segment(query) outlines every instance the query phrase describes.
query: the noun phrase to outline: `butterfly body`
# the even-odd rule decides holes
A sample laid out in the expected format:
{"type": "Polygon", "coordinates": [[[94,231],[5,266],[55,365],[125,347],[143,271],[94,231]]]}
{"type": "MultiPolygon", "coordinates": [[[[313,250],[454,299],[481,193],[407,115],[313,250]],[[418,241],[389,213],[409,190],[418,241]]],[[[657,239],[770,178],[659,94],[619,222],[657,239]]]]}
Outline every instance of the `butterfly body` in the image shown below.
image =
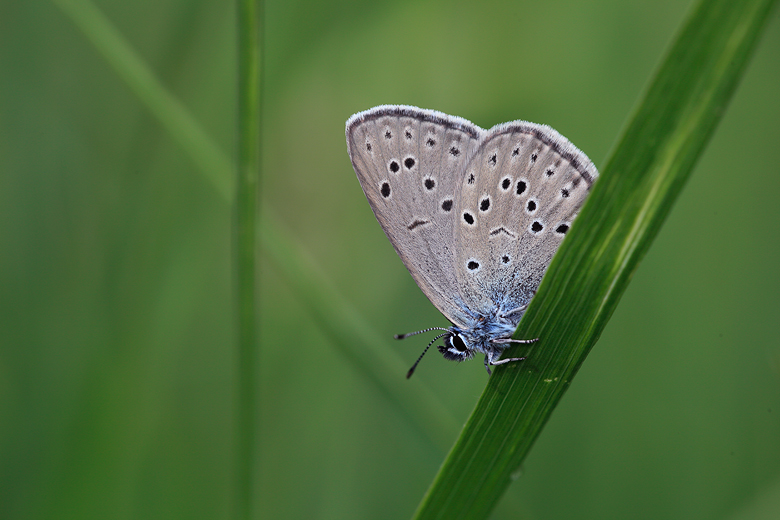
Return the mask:
{"type": "Polygon", "coordinates": [[[484,353],[486,366],[505,362],[500,357],[553,256],[572,223],[598,173],[588,158],[552,128],[523,121],[508,122],[485,131],[462,118],[408,106],[386,105],[353,115],[347,122],[346,133],[349,155],[362,187],[376,217],[410,273],[429,299],[451,323],[438,350],[448,359],[462,361],[484,353]]]}
{"type": "Polygon", "coordinates": [[[506,318],[497,312],[487,316],[480,316],[468,323],[463,328],[453,325],[448,328],[449,334],[444,337],[444,347],[439,349],[445,358],[460,361],[473,358],[476,353],[485,354],[490,362],[494,362],[499,358],[502,351],[506,348],[507,344],[494,342],[494,340],[507,339],[513,334],[519,322],[519,316],[515,319],[506,318]],[[462,344],[458,343],[459,338],[462,344]]]}

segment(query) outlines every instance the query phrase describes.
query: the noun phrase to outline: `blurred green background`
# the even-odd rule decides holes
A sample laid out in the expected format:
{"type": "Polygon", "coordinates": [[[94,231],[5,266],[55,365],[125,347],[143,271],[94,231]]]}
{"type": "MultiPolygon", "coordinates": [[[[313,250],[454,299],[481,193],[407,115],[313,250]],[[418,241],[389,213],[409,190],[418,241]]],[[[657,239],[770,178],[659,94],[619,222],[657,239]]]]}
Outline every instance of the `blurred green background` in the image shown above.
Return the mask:
{"type": "MultiPolygon", "coordinates": [[[[229,518],[231,514],[235,357],[231,262],[232,210],[183,151],[65,14],[49,1],[5,0],[0,12],[0,518],[229,518]]],[[[780,517],[780,202],[780,167],[775,155],[780,135],[780,18],[776,12],[725,117],[605,332],[496,511],[495,518],[767,519],[780,517]]],[[[343,123],[352,113],[385,103],[411,104],[464,117],[483,127],[518,118],[552,125],[600,166],[689,6],[687,1],[416,2],[267,2],[263,202],[268,208],[378,337],[410,366],[426,339],[394,342],[391,335],[447,323],[418,290],[374,219],[347,158],[343,123]]],[[[424,435],[427,426],[411,419],[319,328],[273,262],[263,261],[260,479],[257,488],[262,518],[405,518],[411,515],[447,452],[424,435]]],[[[235,12],[232,2],[182,0],[121,2],[104,0],[96,4],[227,154],[234,156],[236,132],[235,12]]],[[[433,354],[424,360],[410,384],[400,370],[396,385],[424,384],[459,425],[466,419],[487,380],[480,362],[452,364],[433,354]]]]}

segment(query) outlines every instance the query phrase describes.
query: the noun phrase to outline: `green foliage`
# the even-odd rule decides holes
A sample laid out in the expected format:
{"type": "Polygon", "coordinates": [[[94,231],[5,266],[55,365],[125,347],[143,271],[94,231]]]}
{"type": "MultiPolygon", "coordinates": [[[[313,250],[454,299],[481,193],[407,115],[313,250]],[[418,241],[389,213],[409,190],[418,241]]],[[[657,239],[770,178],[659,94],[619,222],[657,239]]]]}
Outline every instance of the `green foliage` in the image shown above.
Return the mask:
{"type": "MultiPolygon", "coordinates": [[[[640,134],[626,132],[607,165],[600,162],[686,12],[681,2],[480,2],[340,3],[309,1],[268,3],[263,114],[263,216],[258,238],[263,258],[259,413],[262,423],[257,447],[264,472],[254,488],[261,518],[410,517],[483,388],[489,386],[468,429],[481,417],[505,429],[510,414],[484,415],[489,406],[516,407],[517,384],[550,374],[572,374],[603,322],[580,328],[606,275],[592,268],[613,255],[610,244],[599,258],[574,254],[611,225],[630,227],[605,180],[641,172],[647,151],[621,158],[627,173],[613,167],[620,150],[637,150],[640,134]],[[528,363],[486,377],[480,363],[453,365],[429,355],[410,382],[403,375],[425,344],[392,342],[391,334],[444,323],[408,276],[371,215],[347,159],[342,127],[348,115],[381,103],[407,103],[463,116],[484,127],[516,118],[551,124],[602,166],[600,209],[591,204],[521,327],[546,331],[528,363]],[[560,357],[566,339],[584,334],[573,355],[560,357]],[[594,286],[564,281],[585,270],[594,286]],[[546,332],[562,313],[571,319],[546,332]]],[[[236,358],[233,155],[237,138],[237,13],[232,2],[96,2],[56,0],[4,4],[0,37],[0,331],[0,518],[233,518],[236,358]]],[[[777,507],[780,347],[775,328],[780,234],[779,179],[773,154],[780,119],[777,16],[718,130],[639,270],[630,261],[611,270],[635,277],[599,342],[524,463],[525,471],[492,511],[495,518],[674,518],[752,517],[777,507]]],[[[459,476],[468,491],[457,502],[431,494],[426,504],[480,502],[474,513],[491,509],[536,433],[512,427],[524,437],[512,452],[510,436],[462,437],[483,443],[470,457],[481,466],[459,476]],[[493,460],[476,460],[485,449],[500,453],[493,460]]],[[[681,129],[657,143],[641,139],[638,145],[665,146],[669,164],[689,169],[669,152],[690,158],[708,135],[681,129]]],[[[657,127],[713,116],[656,103],[641,129],[658,136],[657,127]],[[680,114],[680,121],[665,120],[667,109],[680,114]]],[[[668,208],[668,200],[649,210],[632,243],[645,243],[668,208]]],[[[708,63],[709,49],[678,68],[683,84],[701,67],[734,75],[708,63]]],[[[713,107],[711,92],[694,88],[688,99],[673,97],[669,105],[713,107]]],[[[541,380],[549,398],[532,421],[538,429],[564,386],[541,380]]],[[[735,52],[755,28],[746,22],[725,47],[735,52]]],[[[606,318],[626,280],[619,280],[597,316],[606,318]]],[[[713,43],[729,34],[708,22],[713,43]]],[[[679,178],[677,171],[650,172],[649,178],[679,178]]],[[[621,258],[638,258],[643,251],[629,248],[621,258]]]]}

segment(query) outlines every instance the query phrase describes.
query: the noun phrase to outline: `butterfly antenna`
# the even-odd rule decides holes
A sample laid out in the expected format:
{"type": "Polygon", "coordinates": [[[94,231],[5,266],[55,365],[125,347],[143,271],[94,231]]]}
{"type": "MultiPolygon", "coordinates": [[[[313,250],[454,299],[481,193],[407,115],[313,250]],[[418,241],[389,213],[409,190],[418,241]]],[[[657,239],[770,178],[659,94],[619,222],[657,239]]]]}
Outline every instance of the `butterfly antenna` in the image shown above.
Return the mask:
{"type": "MultiPolygon", "coordinates": [[[[413,365],[407,373],[406,378],[408,379],[411,377],[420,361],[427,352],[432,344],[445,335],[450,332],[446,329],[437,328],[440,330],[446,330],[446,332],[437,336],[429,343],[413,365]]],[[[434,329],[427,329],[430,330],[436,330],[434,329]]],[[[407,334],[410,335],[417,333],[407,334]]]]}
{"type": "Polygon", "coordinates": [[[437,327],[430,327],[432,328],[424,329],[419,331],[403,334],[394,334],[394,338],[399,340],[404,339],[408,337],[424,333],[431,331],[436,330],[448,331],[448,329],[437,327]]]}

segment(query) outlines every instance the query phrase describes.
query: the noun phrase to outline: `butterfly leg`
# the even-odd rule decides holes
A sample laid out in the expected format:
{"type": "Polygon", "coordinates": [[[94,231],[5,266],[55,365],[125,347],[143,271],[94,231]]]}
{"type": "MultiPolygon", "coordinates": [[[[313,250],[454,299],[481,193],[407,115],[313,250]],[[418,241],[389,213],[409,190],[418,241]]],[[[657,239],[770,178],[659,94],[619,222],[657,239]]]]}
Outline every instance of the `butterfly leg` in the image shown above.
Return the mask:
{"type": "Polygon", "coordinates": [[[524,305],[510,310],[506,312],[502,315],[501,316],[505,318],[514,314],[522,312],[526,310],[530,302],[524,305]]]}
{"type": "Polygon", "coordinates": [[[488,365],[498,366],[496,365],[502,365],[511,362],[522,361],[526,359],[525,357],[513,358],[508,358],[494,361],[490,360],[486,354],[484,362],[485,367],[489,375],[493,375],[488,365]]]}
{"type": "Polygon", "coordinates": [[[505,344],[509,343],[528,344],[536,342],[540,339],[538,338],[524,340],[520,340],[509,338],[504,338],[502,339],[492,339],[491,342],[494,343],[505,344]]]}

